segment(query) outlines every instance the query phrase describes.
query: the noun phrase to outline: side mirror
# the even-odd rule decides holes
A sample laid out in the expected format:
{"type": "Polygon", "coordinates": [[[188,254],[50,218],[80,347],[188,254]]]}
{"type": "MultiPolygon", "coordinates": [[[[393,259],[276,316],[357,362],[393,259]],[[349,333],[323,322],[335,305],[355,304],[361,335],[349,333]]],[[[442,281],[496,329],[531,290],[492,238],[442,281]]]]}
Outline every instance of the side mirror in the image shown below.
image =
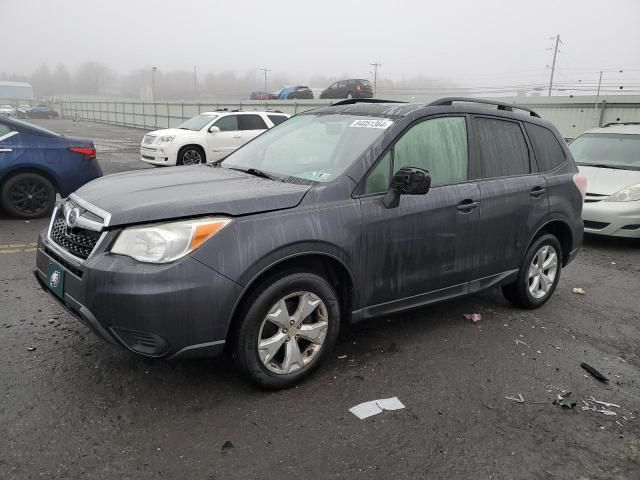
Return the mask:
{"type": "Polygon", "coordinates": [[[398,207],[401,195],[423,195],[428,192],[431,184],[431,178],[426,170],[413,167],[403,167],[395,173],[392,179],[390,189],[383,198],[383,204],[388,209],[398,207]]]}
{"type": "Polygon", "coordinates": [[[209,129],[209,133],[216,133],[221,131],[219,127],[213,126],[212,125],[209,129]]]}

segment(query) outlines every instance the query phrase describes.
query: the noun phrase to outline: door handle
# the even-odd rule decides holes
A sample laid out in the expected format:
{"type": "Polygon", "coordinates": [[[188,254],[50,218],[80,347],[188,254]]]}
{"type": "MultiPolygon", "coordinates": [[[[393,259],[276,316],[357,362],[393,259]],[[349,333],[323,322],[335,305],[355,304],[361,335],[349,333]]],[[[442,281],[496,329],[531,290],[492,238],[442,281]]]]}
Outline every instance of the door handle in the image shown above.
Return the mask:
{"type": "Polygon", "coordinates": [[[458,210],[464,213],[467,213],[474,209],[478,206],[480,202],[476,201],[474,201],[471,199],[465,199],[458,204],[457,209],[458,210]]]}
{"type": "Polygon", "coordinates": [[[540,197],[546,193],[546,188],[544,188],[540,186],[535,186],[530,192],[530,196],[535,198],[539,198],[540,197]]]}
{"type": "Polygon", "coordinates": [[[0,152],[12,152],[13,150],[14,149],[8,148],[0,148],[0,152]]]}
{"type": "Polygon", "coordinates": [[[243,136],[239,135],[234,135],[233,138],[237,138],[235,139],[240,138],[243,136]]]}

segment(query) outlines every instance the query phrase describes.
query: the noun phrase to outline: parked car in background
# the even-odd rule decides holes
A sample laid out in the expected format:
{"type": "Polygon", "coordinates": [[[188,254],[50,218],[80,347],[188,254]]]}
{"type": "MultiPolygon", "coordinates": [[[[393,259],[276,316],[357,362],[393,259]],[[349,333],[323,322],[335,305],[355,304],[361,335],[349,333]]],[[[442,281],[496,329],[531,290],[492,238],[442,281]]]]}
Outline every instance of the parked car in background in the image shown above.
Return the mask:
{"type": "Polygon", "coordinates": [[[599,235],[640,238],[640,121],[629,123],[610,123],[601,128],[592,129],[575,138],[569,147],[580,170],[587,178],[587,193],[583,210],[585,232],[599,235]]]}
{"type": "Polygon", "coordinates": [[[30,109],[31,109],[31,105],[27,104],[19,104],[16,111],[16,116],[19,118],[23,118],[21,119],[27,118],[27,114],[30,109]]]}
{"type": "Polygon", "coordinates": [[[86,183],[101,176],[102,170],[96,159],[96,148],[91,140],[64,136],[35,125],[20,120],[3,117],[0,120],[0,200],[3,210],[14,217],[23,218],[34,218],[48,214],[53,209],[57,192],[64,198],[86,183]]]}
{"type": "Polygon", "coordinates": [[[282,88],[282,89],[272,95],[277,99],[281,100],[302,99],[313,99],[314,97],[312,90],[306,86],[286,86],[282,88]]]}
{"type": "Polygon", "coordinates": [[[276,99],[275,95],[274,94],[262,91],[255,91],[250,93],[246,98],[245,96],[245,100],[271,100],[276,99]]]}
{"type": "Polygon", "coordinates": [[[9,104],[3,104],[5,105],[0,105],[0,115],[13,116],[15,116],[17,111],[15,107],[9,104]]]}
{"type": "Polygon", "coordinates": [[[46,105],[42,104],[43,105],[38,105],[31,108],[26,112],[26,117],[29,118],[49,118],[47,119],[57,118],[59,115],[57,111],[46,105]]]}
{"type": "Polygon", "coordinates": [[[143,137],[140,150],[142,161],[159,166],[184,165],[192,165],[220,160],[228,155],[236,149],[270,128],[286,120],[289,116],[280,112],[270,111],[247,111],[235,110],[231,111],[221,110],[222,111],[205,112],[186,121],[177,127],[150,132],[143,137]]]}
{"type": "Polygon", "coordinates": [[[320,99],[339,99],[362,98],[373,98],[373,91],[371,83],[365,79],[349,79],[347,80],[342,80],[334,83],[326,89],[320,94],[320,99]]]}
{"type": "Polygon", "coordinates": [[[95,181],[76,192],[52,214],[52,224],[64,232],[71,212],[80,211],[80,220],[92,219],[91,228],[81,227],[70,237],[45,230],[39,236],[35,272],[42,287],[105,340],[145,357],[178,357],[183,355],[220,353],[227,346],[240,370],[258,385],[270,389],[288,387],[313,372],[330,353],[342,324],[392,314],[500,286],[508,300],[522,308],[538,308],[551,298],[564,268],[575,258],[581,243],[584,182],[559,131],[532,111],[516,112],[514,106],[473,100],[445,99],[427,105],[346,100],[335,105],[300,113],[234,152],[219,164],[161,172],[135,171],[95,181]]]}

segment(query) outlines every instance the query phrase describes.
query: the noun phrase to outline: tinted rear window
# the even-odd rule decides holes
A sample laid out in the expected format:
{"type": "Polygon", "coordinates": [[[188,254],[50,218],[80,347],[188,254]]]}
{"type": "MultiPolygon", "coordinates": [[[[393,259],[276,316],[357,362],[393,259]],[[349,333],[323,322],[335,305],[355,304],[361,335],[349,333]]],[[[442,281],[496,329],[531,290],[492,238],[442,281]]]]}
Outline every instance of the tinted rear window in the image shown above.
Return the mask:
{"type": "Polygon", "coordinates": [[[289,118],[283,115],[268,115],[268,117],[274,125],[278,125],[286,120],[289,118]]]}
{"type": "Polygon", "coordinates": [[[263,119],[258,115],[252,114],[247,115],[239,115],[238,120],[239,130],[256,130],[267,129],[267,126],[263,119]]]}
{"type": "Polygon", "coordinates": [[[566,159],[564,152],[555,135],[549,129],[533,124],[525,123],[525,128],[532,144],[539,169],[542,172],[551,170],[563,163],[566,159]]]}
{"type": "Polygon", "coordinates": [[[518,123],[496,119],[475,117],[474,121],[477,134],[479,157],[472,167],[473,178],[488,178],[529,174],[530,168],[528,148],[522,131],[518,123]]]}

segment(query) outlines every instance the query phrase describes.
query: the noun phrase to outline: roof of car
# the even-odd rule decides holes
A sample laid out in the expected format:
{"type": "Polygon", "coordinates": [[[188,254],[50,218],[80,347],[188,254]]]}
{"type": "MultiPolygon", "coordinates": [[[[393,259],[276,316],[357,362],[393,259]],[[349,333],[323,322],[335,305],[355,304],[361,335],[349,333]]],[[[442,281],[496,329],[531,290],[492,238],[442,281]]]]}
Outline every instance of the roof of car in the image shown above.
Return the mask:
{"type": "Polygon", "coordinates": [[[402,117],[418,109],[425,107],[424,104],[393,102],[378,103],[360,102],[356,102],[351,104],[336,104],[316,109],[309,112],[318,113],[334,113],[360,115],[374,116],[374,115],[397,118],[402,117]]]}
{"type": "Polygon", "coordinates": [[[603,127],[597,128],[592,129],[584,133],[597,134],[640,134],[640,122],[632,123],[612,123],[608,124],[603,127]]]}
{"type": "Polygon", "coordinates": [[[235,114],[253,114],[260,113],[268,115],[288,115],[285,113],[280,111],[272,110],[242,110],[235,109],[231,110],[222,110],[201,112],[200,115],[212,115],[235,114]]]}

